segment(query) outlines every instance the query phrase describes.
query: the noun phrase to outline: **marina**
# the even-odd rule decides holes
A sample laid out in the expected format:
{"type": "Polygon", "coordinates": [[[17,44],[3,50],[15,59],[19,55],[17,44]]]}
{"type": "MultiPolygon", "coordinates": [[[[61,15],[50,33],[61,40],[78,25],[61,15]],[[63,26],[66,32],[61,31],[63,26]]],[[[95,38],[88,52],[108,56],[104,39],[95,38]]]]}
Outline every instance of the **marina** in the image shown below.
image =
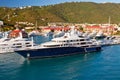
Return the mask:
{"type": "Polygon", "coordinates": [[[52,1],[48,0],[44,1],[26,0],[22,1],[1,0],[0,7],[0,80],[120,80],[120,22],[120,9],[119,11],[120,6],[119,1],[90,1],[69,0],[52,1]]]}
{"type": "Polygon", "coordinates": [[[50,57],[61,56],[70,55],[76,53],[85,53],[89,52],[100,51],[102,46],[107,46],[116,45],[120,44],[120,37],[118,36],[106,36],[101,32],[97,32],[99,33],[94,32],[90,33],[86,32],[83,33],[77,30],[75,26],[71,26],[68,28],[70,28],[69,30],[63,33],[63,31],[57,33],[58,37],[54,32],[51,32],[47,33],[47,36],[41,35],[35,35],[30,37],[23,29],[23,31],[18,29],[12,31],[7,34],[0,39],[0,53],[8,53],[15,52],[26,58],[35,58],[50,57]],[[48,41],[44,43],[45,42],[39,43],[39,41],[39,39],[35,41],[36,40],[32,38],[36,36],[39,36],[48,37],[49,40],[48,41]],[[38,43],[34,43],[37,42],[38,42],[38,43]],[[62,32],[62,36],[61,34],[62,32]]]}
{"type": "MultiPolygon", "coordinates": [[[[65,56],[53,58],[46,58],[29,60],[20,55],[15,52],[13,52],[9,54],[0,54],[0,79],[2,80],[6,80],[6,77],[8,77],[7,80],[12,80],[25,79],[32,80],[36,79],[45,80],[51,79],[52,80],[59,80],[63,79],[70,80],[76,79],[77,80],[88,80],[88,78],[91,80],[101,80],[103,79],[108,80],[106,79],[115,80],[119,80],[120,78],[119,73],[120,75],[119,66],[120,66],[119,62],[117,63],[120,59],[120,48],[119,50],[120,46],[118,45],[113,45],[109,46],[102,47],[102,50],[97,52],[91,52],[93,53],[88,52],[87,54],[77,54],[70,56],[65,56]],[[88,74],[90,75],[85,75],[88,74]],[[12,77],[9,77],[10,76],[12,77]]],[[[43,36],[34,36],[33,38],[36,44],[40,44],[45,43],[51,40],[49,37],[43,36]]]]}

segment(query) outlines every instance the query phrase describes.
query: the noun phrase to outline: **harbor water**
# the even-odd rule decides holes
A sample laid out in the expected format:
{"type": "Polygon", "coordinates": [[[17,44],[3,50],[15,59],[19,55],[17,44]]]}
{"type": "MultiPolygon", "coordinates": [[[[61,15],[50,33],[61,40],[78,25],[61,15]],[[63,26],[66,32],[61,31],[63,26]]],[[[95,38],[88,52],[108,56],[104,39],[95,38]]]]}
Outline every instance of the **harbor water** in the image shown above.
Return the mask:
{"type": "MultiPolygon", "coordinates": [[[[120,45],[114,45],[112,46],[104,47],[103,46],[102,51],[85,54],[80,54],[69,56],[60,57],[52,58],[36,59],[28,60],[24,58],[18,54],[14,53],[8,54],[0,54],[0,80],[120,80],[120,45]]],[[[42,37],[39,36],[34,38],[36,42],[37,43],[41,43],[49,40],[48,38],[42,37]]]]}

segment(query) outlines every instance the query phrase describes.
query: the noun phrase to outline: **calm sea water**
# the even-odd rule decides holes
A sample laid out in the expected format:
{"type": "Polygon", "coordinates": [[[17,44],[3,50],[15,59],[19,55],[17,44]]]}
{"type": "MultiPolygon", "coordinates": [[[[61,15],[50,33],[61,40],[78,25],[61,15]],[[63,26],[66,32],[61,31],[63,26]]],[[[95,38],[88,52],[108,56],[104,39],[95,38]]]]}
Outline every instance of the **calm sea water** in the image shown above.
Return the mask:
{"type": "MultiPolygon", "coordinates": [[[[9,54],[0,54],[0,80],[120,80],[120,45],[118,45],[114,46],[104,47],[102,51],[98,52],[90,53],[86,54],[82,54],[69,56],[52,58],[41,59],[37,59],[27,60],[15,53],[9,54]]],[[[47,38],[39,37],[34,39],[38,39],[42,41],[43,40],[47,41],[48,40],[47,38]]],[[[38,43],[41,41],[37,42],[38,43]]]]}

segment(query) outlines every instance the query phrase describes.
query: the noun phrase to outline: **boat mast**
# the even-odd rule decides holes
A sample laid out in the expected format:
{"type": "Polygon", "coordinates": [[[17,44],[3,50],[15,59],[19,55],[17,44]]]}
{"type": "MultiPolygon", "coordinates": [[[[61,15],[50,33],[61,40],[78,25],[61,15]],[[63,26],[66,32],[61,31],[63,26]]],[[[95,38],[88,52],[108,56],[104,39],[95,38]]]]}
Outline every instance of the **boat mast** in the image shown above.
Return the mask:
{"type": "MultiPolygon", "coordinates": [[[[109,28],[111,24],[111,17],[109,16],[108,22],[108,26],[109,28]]],[[[110,31],[108,27],[108,35],[109,33],[110,35],[110,31]]]]}
{"type": "Polygon", "coordinates": [[[111,17],[109,16],[108,23],[110,27],[111,21],[111,17]]]}
{"type": "Polygon", "coordinates": [[[37,21],[36,19],[35,31],[37,31],[37,21]]]}

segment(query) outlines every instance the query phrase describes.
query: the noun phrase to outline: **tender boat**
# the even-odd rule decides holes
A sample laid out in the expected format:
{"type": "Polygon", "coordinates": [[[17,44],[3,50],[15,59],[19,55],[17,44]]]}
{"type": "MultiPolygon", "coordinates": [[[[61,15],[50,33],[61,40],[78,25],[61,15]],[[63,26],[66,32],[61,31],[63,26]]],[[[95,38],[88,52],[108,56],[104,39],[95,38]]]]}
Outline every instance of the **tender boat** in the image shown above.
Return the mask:
{"type": "Polygon", "coordinates": [[[37,46],[33,46],[28,48],[21,49],[14,52],[16,52],[26,58],[36,58],[51,57],[62,56],[75,54],[79,54],[83,53],[92,52],[100,51],[101,49],[101,45],[97,45],[96,43],[91,41],[92,40],[87,40],[86,38],[80,37],[76,34],[75,30],[72,29],[70,32],[65,33],[65,35],[61,37],[55,38],[54,37],[51,41],[43,43],[37,46]]]}

